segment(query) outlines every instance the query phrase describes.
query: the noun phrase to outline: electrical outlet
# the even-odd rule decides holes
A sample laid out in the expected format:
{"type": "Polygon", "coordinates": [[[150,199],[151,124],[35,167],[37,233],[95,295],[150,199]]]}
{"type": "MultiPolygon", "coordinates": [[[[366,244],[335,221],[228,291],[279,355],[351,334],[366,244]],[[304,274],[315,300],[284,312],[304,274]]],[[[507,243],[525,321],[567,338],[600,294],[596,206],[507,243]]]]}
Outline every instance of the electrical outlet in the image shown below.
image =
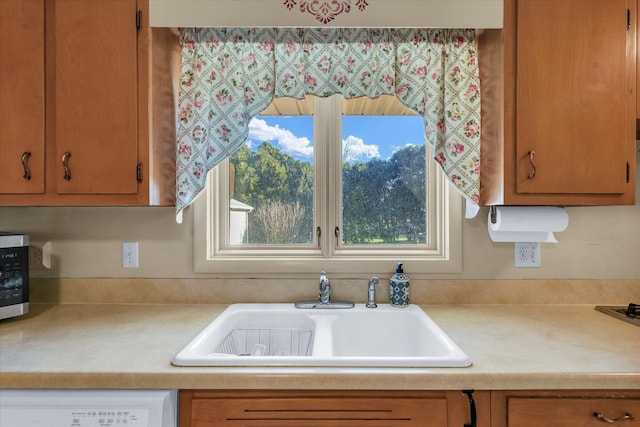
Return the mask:
{"type": "Polygon", "coordinates": [[[33,241],[30,243],[28,252],[29,254],[29,268],[33,270],[51,269],[51,261],[52,243],[48,242],[44,243],[41,247],[36,245],[33,241]]]}
{"type": "Polygon", "coordinates": [[[43,249],[36,246],[30,245],[28,250],[29,252],[29,268],[34,270],[43,268],[43,249]]]}
{"type": "Polygon", "coordinates": [[[519,268],[522,267],[541,267],[541,261],[540,242],[515,242],[515,266],[519,268]]]}
{"type": "Polygon", "coordinates": [[[123,242],[122,251],[122,264],[123,268],[138,268],[138,242],[123,242]]]}

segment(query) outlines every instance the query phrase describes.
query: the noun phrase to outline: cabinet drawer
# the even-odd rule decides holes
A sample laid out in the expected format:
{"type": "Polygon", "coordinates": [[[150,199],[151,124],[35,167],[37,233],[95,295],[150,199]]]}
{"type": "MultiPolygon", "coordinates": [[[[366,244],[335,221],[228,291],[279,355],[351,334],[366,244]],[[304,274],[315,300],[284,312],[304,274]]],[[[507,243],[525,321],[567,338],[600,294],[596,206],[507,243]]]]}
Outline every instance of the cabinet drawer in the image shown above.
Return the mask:
{"type": "Polygon", "coordinates": [[[538,426],[553,427],[576,426],[585,427],[612,424],[604,420],[599,420],[595,414],[599,414],[611,420],[623,417],[627,414],[632,415],[636,420],[620,420],[617,424],[627,427],[640,427],[640,399],[586,398],[527,398],[513,397],[508,399],[508,427],[529,427],[538,426]]]}
{"type": "Polygon", "coordinates": [[[236,398],[193,399],[191,409],[191,427],[239,427],[243,426],[262,427],[312,426],[325,427],[393,427],[400,426],[412,427],[447,426],[447,405],[446,398],[409,398],[351,397],[347,398],[333,397],[316,397],[314,398],[268,398],[264,399],[236,398]]]}

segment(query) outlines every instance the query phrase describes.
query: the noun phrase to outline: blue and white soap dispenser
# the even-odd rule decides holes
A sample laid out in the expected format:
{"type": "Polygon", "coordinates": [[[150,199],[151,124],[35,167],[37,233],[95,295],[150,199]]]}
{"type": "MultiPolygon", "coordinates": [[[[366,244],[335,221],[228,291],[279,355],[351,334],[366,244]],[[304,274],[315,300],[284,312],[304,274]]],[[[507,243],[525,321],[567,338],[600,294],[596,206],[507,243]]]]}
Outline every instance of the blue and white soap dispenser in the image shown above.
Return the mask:
{"type": "Polygon", "coordinates": [[[410,303],[410,280],[408,276],[403,273],[403,264],[398,261],[396,271],[390,279],[390,304],[394,307],[407,307],[410,303]]]}

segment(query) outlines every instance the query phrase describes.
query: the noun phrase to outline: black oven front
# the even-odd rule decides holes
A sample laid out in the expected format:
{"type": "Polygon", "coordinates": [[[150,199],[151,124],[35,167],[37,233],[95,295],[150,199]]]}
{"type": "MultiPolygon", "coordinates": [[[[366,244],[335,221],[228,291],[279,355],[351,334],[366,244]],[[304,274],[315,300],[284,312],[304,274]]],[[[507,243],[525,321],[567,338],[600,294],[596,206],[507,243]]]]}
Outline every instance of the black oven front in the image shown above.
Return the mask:
{"type": "Polygon", "coordinates": [[[29,312],[29,240],[28,235],[4,232],[0,232],[0,319],[4,319],[22,315],[29,312]]]}

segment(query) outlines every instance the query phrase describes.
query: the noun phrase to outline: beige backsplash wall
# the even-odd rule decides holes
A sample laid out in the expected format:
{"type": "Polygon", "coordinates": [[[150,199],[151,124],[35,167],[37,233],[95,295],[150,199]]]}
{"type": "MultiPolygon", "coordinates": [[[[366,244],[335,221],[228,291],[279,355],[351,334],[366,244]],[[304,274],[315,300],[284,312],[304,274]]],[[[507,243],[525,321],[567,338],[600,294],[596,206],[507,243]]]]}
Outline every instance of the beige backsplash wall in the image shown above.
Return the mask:
{"type": "MultiPolygon", "coordinates": [[[[32,269],[32,277],[55,277],[110,278],[116,277],[173,278],[211,277],[193,273],[193,250],[192,213],[187,210],[183,224],[176,224],[173,208],[141,207],[1,207],[0,212],[0,230],[29,232],[33,246],[41,247],[48,241],[52,252],[51,269],[32,269]],[[139,241],[139,269],[122,269],[122,241],[139,241]]],[[[542,244],[542,266],[538,268],[514,268],[514,243],[492,243],[488,237],[486,223],[487,209],[483,208],[477,218],[463,221],[463,270],[461,274],[433,275],[433,278],[462,279],[640,279],[640,205],[613,207],[568,207],[570,220],[568,230],[556,234],[559,244],[542,244]]],[[[371,273],[383,276],[393,271],[393,264],[388,269],[371,273]]]]}
{"type": "MultiPolygon", "coordinates": [[[[29,234],[33,245],[41,248],[46,242],[50,247],[52,256],[50,269],[37,268],[32,270],[32,278],[130,278],[181,279],[174,281],[183,284],[199,282],[215,284],[222,289],[242,285],[244,295],[255,293],[269,293],[277,287],[288,289],[297,284],[304,284],[306,295],[313,294],[313,284],[317,278],[313,276],[290,280],[267,280],[244,278],[240,280],[212,280],[212,276],[193,273],[193,211],[187,208],[183,224],[176,224],[173,208],[147,207],[0,207],[0,230],[25,232],[29,234]],[[139,269],[122,269],[122,241],[139,241],[139,269]]],[[[532,279],[534,283],[552,283],[546,292],[554,292],[553,283],[563,281],[557,279],[592,279],[587,281],[574,280],[569,286],[584,282],[599,285],[604,281],[621,280],[625,282],[622,299],[633,297],[640,298],[640,206],[591,207],[569,207],[569,229],[556,235],[559,244],[542,244],[542,266],[538,268],[514,268],[514,243],[492,243],[488,236],[486,223],[488,210],[484,207],[476,218],[463,221],[463,272],[454,274],[435,274],[423,280],[411,281],[417,295],[422,284],[434,280],[433,285],[447,283],[487,283],[496,279],[532,279]]],[[[132,280],[125,283],[145,283],[151,293],[154,285],[163,286],[167,281],[132,280]]],[[[386,277],[393,272],[393,265],[383,265],[380,270],[370,274],[386,277]]],[[[638,185],[638,198],[640,202],[640,185],[638,185]]],[[[359,290],[357,279],[353,285],[359,290]]],[[[640,184],[640,166],[637,179],[640,184]]],[[[339,279],[336,288],[341,286],[339,279]]],[[[488,286],[484,291],[491,292],[488,286]]]]}

